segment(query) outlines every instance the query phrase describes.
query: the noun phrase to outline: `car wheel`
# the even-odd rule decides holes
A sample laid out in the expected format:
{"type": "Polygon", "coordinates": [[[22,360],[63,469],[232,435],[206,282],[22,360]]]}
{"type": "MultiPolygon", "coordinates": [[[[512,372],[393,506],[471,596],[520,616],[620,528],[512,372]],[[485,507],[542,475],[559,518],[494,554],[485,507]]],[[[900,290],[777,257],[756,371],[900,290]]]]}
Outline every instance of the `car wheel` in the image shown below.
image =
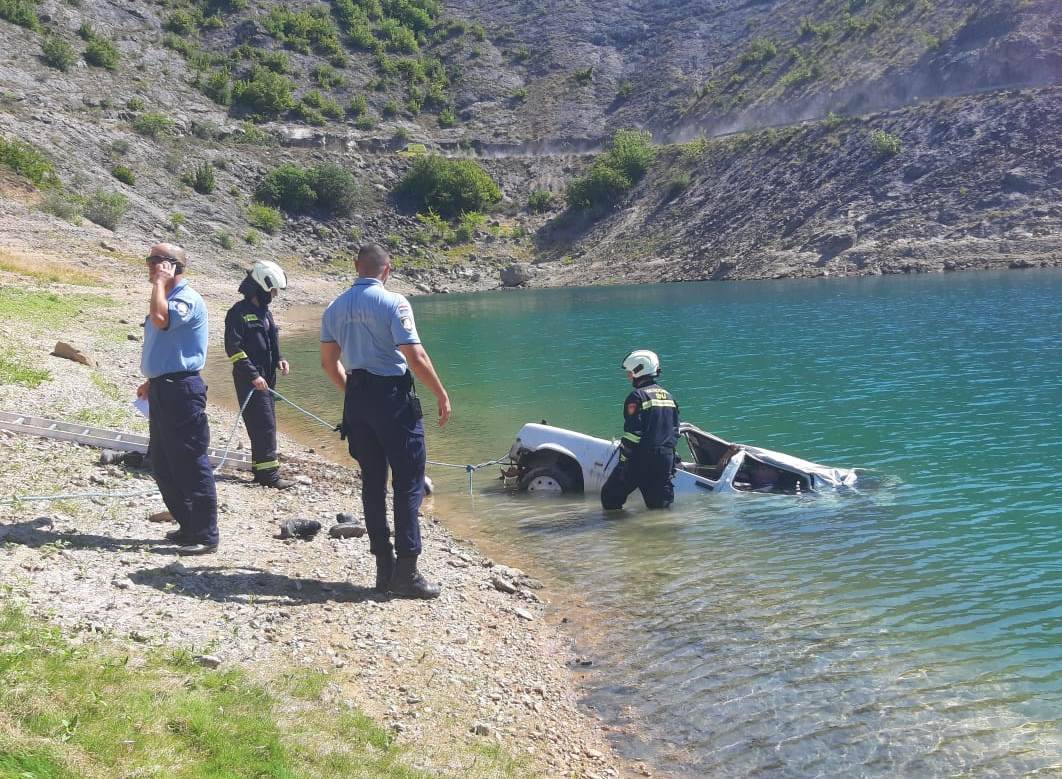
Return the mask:
{"type": "Polygon", "coordinates": [[[520,479],[519,490],[538,495],[558,495],[573,492],[573,482],[570,476],[559,467],[555,465],[534,467],[520,479]]]}

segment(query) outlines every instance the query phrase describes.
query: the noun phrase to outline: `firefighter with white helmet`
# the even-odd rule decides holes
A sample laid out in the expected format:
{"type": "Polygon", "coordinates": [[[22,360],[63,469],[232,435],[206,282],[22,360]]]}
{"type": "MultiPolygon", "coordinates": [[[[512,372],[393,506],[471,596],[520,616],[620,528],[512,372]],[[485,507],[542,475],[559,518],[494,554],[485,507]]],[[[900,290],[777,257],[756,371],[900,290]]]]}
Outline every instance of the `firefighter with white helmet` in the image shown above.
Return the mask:
{"type": "Polygon", "coordinates": [[[602,506],[608,510],[622,508],[628,496],[636,489],[640,489],[647,508],[668,508],[674,500],[672,477],[675,468],[679,421],[679,409],[671,395],[656,383],[661,370],[658,356],[650,350],[636,350],[629,353],[621,364],[634,388],[623,403],[624,433],[620,442],[618,462],[601,490],[602,506]]]}
{"type": "Polygon", "coordinates": [[[278,329],[268,305],[287,284],[286,274],[277,263],[267,260],[257,260],[238,288],[244,298],[227,312],[225,323],[225,349],[233,366],[233,376],[238,401],[242,406],[253,389],[253,395],[244,410],[243,417],[251,440],[254,481],[264,486],[285,490],[293,485],[291,481],[280,478],[276,447],[275,399],[270,391],[276,384],[277,371],[287,376],[290,364],[281,357],[278,329]]]}

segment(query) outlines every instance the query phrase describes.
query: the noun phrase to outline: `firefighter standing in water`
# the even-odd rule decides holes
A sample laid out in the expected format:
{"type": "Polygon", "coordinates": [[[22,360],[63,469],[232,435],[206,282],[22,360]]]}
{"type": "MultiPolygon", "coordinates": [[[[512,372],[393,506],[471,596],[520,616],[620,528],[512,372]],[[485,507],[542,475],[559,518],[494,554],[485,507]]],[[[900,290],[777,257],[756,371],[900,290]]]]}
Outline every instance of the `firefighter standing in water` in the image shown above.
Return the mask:
{"type": "Polygon", "coordinates": [[[225,323],[225,349],[233,365],[233,376],[238,402],[242,407],[252,390],[253,394],[242,413],[251,442],[254,481],[264,486],[285,490],[293,485],[292,481],[280,478],[277,458],[275,400],[270,390],[276,386],[277,370],[284,376],[289,373],[289,363],[281,357],[278,330],[268,305],[287,284],[284,271],[277,263],[267,260],[258,260],[240,284],[239,291],[245,298],[227,311],[225,323]]]}
{"type": "Polygon", "coordinates": [[[640,489],[647,508],[667,508],[672,504],[674,495],[672,479],[675,467],[679,422],[679,409],[670,394],[656,383],[660,368],[659,358],[653,351],[636,350],[628,354],[621,364],[634,388],[624,402],[624,430],[618,453],[619,461],[601,490],[602,505],[606,510],[621,509],[633,490],[640,489]]]}

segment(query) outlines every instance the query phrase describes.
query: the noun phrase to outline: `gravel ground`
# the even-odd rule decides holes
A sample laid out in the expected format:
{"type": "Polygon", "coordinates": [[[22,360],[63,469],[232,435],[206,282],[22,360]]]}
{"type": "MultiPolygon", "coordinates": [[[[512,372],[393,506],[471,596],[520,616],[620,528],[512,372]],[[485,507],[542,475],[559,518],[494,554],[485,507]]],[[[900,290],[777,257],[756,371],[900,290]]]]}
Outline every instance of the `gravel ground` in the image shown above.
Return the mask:
{"type": "MultiPolygon", "coordinates": [[[[579,705],[570,639],[549,621],[554,617],[540,584],[516,569],[500,566],[448,532],[425,503],[423,568],[426,575],[445,584],[441,598],[427,603],[392,599],[371,591],[373,568],[367,538],[333,539],[326,534],[338,511],[361,515],[357,472],[326,461],[283,436],[280,449],[286,472],[300,483],[284,494],[252,486],[246,473],[225,473],[218,481],[221,548],[213,557],[178,559],[160,538],[174,526],[151,523],[146,517],[163,508],[159,496],[0,504],[0,580],[31,613],[47,617],[71,635],[90,631],[133,646],[162,645],[191,648],[266,675],[294,665],[327,671],[337,693],[387,724],[412,746],[420,766],[461,776],[450,746],[463,740],[502,744],[512,755],[528,760],[535,776],[649,776],[648,768],[622,764],[609,747],[604,726],[579,705]],[[278,523],[291,518],[317,518],[325,527],[312,541],[278,539],[278,523]]],[[[0,409],[145,431],[129,404],[139,377],[139,323],[146,308],[147,286],[136,277],[135,247],[83,243],[44,258],[33,247],[65,238],[26,230],[12,234],[12,222],[0,215],[0,257],[18,256],[50,267],[87,269],[103,276],[100,288],[62,286],[0,271],[0,285],[65,295],[72,293],[111,296],[113,305],[91,305],[59,323],[0,318],[0,353],[52,375],[35,389],[0,383],[0,409]],[[95,368],[48,355],[58,339],[92,352],[95,368]]],[[[0,432],[0,497],[149,488],[154,484],[146,474],[120,466],[101,466],[98,449],[0,432]]],[[[191,280],[216,311],[234,287],[233,279],[192,272],[191,280]]],[[[288,298],[289,305],[329,298],[335,282],[302,279],[288,298]]],[[[232,413],[210,406],[214,445],[223,444],[233,423],[232,413]]],[[[247,446],[241,425],[238,445],[247,446]]]]}

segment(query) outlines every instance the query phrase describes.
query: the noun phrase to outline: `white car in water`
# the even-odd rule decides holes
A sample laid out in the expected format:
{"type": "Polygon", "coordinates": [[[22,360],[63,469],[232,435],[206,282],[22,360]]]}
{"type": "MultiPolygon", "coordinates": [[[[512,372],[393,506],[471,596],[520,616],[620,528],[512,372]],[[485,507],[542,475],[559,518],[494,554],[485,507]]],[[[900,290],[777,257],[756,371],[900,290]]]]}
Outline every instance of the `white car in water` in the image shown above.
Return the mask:
{"type": "MultiPolygon", "coordinates": [[[[681,501],[691,494],[734,492],[774,492],[794,494],[832,488],[853,486],[857,478],[855,470],[829,467],[758,447],[730,443],[687,423],[680,423],[679,433],[689,447],[693,462],[680,462],[674,477],[675,501],[681,501]]],[[[511,466],[505,476],[522,491],[540,494],[599,492],[617,462],[619,443],[544,424],[526,424],[520,430],[509,454],[511,466]]]]}

